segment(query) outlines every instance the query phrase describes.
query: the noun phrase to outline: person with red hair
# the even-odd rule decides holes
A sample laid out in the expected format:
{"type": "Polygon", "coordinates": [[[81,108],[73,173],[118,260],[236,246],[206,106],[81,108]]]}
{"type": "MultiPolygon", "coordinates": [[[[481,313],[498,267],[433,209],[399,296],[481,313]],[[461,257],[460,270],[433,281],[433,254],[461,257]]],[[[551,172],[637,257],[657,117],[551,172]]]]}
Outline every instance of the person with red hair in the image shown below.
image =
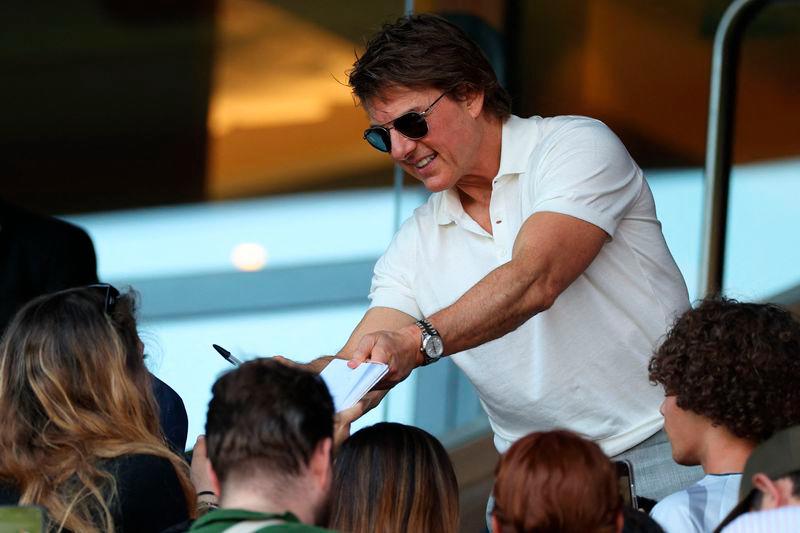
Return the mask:
{"type": "Polygon", "coordinates": [[[495,502],[492,514],[492,533],[543,533],[547,532],[620,533],[624,524],[622,499],[618,487],[615,467],[598,445],[566,430],[555,430],[547,432],[534,432],[520,439],[501,457],[497,467],[494,494],[495,502]]]}

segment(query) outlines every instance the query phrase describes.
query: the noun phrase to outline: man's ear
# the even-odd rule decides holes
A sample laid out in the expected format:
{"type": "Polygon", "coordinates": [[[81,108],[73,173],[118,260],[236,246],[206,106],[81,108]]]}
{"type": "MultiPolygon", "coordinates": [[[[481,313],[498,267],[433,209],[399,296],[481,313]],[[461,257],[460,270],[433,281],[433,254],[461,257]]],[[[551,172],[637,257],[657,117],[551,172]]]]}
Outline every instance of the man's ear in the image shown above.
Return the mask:
{"type": "Polygon", "coordinates": [[[333,442],[332,438],[329,437],[319,441],[312,455],[309,465],[309,471],[320,487],[327,488],[330,482],[332,471],[331,459],[333,442]]]}
{"type": "Polygon", "coordinates": [[[485,94],[483,90],[476,89],[466,93],[465,100],[466,107],[471,116],[476,119],[481,114],[483,107],[485,94]]]}
{"type": "Polygon", "coordinates": [[[756,473],[752,479],[753,486],[755,488],[763,493],[761,509],[764,510],[774,509],[785,504],[780,490],[776,483],[766,475],[762,473],[756,473]]]}

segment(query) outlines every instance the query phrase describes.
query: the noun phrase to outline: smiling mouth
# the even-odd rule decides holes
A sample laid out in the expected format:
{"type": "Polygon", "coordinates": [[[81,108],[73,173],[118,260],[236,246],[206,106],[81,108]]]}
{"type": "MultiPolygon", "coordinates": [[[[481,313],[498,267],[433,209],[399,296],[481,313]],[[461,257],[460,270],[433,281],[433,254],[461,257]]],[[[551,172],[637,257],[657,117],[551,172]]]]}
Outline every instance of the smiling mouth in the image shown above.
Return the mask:
{"type": "Polygon", "coordinates": [[[434,160],[437,156],[437,154],[433,154],[431,155],[426,157],[418,161],[414,166],[417,169],[421,169],[425,167],[434,160]]]}

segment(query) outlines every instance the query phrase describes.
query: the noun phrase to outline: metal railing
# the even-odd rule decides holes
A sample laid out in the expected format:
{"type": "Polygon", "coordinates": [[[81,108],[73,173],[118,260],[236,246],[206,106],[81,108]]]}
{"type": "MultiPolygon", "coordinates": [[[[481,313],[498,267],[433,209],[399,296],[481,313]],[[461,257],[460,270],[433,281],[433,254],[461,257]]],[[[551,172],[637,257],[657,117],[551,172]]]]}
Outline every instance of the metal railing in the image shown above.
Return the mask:
{"type": "Polygon", "coordinates": [[[698,294],[703,296],[721,293],[724,269],[730,177],[732,164],[732,151],[734,132],[737,77],[742,36],[753,19],[769,4],[796,0],[734,0],[724,13],[716,31],[713,48],[709,105],[708,127],[705,172],[705,215],[703,245],[701,257],[701,286],[698,294]]]}

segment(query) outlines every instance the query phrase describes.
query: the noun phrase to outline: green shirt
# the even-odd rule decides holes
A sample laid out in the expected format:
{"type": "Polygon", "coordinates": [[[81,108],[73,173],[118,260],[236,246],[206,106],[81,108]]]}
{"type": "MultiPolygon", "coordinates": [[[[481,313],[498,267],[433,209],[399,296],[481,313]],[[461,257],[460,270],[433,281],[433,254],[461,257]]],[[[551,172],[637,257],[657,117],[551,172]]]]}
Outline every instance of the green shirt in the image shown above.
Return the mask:
{"type": "Polygon", "coordinates": [[[199,533],[222,533],[232,526],[245,522],[251,521],[256,522],[268,520],[280,520],[284,523],[265,526],[254,530],[253,533],[333,533],[333,531],[302,523],[290,511],[283,514],[274,513],[268,514],[237,509],[218,509],[208,513],[196,520],[189,531],[199,533]]]}

